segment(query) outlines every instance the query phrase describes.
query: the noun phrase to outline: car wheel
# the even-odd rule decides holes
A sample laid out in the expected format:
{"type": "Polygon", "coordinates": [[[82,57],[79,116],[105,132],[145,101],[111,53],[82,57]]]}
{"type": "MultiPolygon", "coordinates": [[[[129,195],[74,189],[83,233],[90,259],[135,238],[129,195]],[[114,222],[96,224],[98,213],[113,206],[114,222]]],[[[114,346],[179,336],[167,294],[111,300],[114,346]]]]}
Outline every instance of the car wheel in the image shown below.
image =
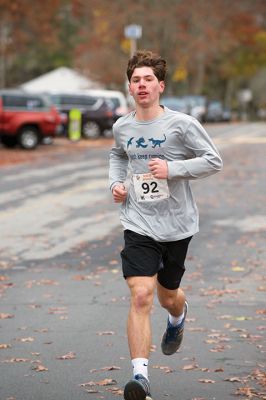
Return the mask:
{"type": "Polygon", "coordinates": [[[100,127],[97,123],[92,121],[87,121],[89,122],[84,123],[82,133],[84,138],[89,139],[94,139],[100,137],[101,133],[101,131],[100,127]]]}
{"type": "Polygon", "coordinates": [[[19,137],[19,143],[22,148],[29,150],[36,148],[39,142],[39,135],[38,130],[34,127],[23,127],[21,131],[19,137]]]}
{"type": "Polygon", "coordinates": [[[43,138],[41,143],[45,145],[49,145],[53,144],[53,138],[54,137],[48,136],[43,138]]]}
{"type": "Polygon", "coordinates": [[[111,138],[113,137],[113,133],[112,129],[105,129],[103,132],[103,136],[106,138],[111,138]]]}
{"type": "Polygon", "coordinates": [[[8,148],[14,148],[17,144],[17,138],[14,136],[10,136],[4,135],[3,137],[2,135],[1,141],[4,146],[8,148]]]}

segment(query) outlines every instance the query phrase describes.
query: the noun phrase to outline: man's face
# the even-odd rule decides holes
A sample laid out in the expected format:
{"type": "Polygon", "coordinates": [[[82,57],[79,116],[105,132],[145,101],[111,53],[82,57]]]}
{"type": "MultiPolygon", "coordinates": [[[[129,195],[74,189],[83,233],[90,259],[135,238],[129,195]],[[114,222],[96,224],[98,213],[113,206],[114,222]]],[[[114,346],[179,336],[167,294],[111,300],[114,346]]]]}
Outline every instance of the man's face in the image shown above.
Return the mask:
{"type": "Polygon", "coordinates": [[[159,98],[164,89],[164,82],[162,81],[159,82],[157,78],[154,74],[152,67],[140,67],[135,69],[132,75],[129,85],[129,92],[133,97],[136,103],[137,104],[145,108],[155,105],[159,104],[159,98]]]}

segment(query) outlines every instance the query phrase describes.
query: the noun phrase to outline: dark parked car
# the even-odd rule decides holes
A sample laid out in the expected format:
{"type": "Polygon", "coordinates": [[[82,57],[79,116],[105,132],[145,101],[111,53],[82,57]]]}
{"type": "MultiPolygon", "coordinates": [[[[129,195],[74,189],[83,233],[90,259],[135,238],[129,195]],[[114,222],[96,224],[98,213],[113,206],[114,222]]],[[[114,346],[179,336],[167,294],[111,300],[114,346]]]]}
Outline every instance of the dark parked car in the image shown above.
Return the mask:
{"type": "Polygon", "coordinates": [[[89,95],[99,97],[104,99],[113,110],[114,114],[114,117],[116,120],[122,116],[126,115],[129,111],[125,95],[120,91],[115,90],[97,89],[89,89],[84,92],[89,95]]]}
{"type": "Polygon", "coordinates": [[[189,114],[195,118],[199,121],[202,122],[204,121],[207,109],[207,99],[205,96],[201,95],[186,95],[183,97],[187,104],[189,110],[189,114]]]}
{"type": "Polygon", "coordinates": [[[18,144],[25,149],[34,149],[39,143],[56,135],[58,129],[61,123],[61,118],[55,107],[51,103],[47,97],[41,95],[31,94],[26,94],[25,92],[13,90],[0,90],[0,135],[2,144],[7,147],[14,147],[18,144]]]}
{"type": "Polygon", "coordinates": [[[230,121],[231,119],[231,113],[229,109],[228,108],[224,108],[222,102],[217,100],[213,100],[208,103],[207,108],[206,114],[204,120],[206,122],[217,122],[230,121]]]}
{"type": "Polygon", "coordinates": [[[168,97],[161,97],[160,101],[160,105],[161,104],[165,106],[174,111],[177,111],[182,112],[188,114],[189,112],[188,104],[187,103],[182,97],[170,96],[168,97]]]}
{"type": "Polygon", "coordinates": [[[51,95],[51,100],[61,114],[67,116],[67,122],[63,126],[63,134],[68,135],[68,122],[69,112],[73,109],[80,109],[82,117],[81,126],[81,132],[83,137],[88,138],[96,138],[110,131],[115,121],[115,117],[113,109],[104,98],[82,93],[59,93],[51,95]]]}

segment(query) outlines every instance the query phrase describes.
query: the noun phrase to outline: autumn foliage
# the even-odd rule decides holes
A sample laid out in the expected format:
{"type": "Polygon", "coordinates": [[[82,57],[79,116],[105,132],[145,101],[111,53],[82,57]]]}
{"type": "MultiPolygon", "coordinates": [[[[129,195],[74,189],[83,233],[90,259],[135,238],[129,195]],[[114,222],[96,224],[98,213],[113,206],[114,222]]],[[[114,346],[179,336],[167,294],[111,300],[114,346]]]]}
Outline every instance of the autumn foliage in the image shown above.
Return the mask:
{"type": "Polygon", "coordinates": [[[124,37],[124,27],[130,24],[142,25],[142,38],[138,40],[138,47],[151,49],[163,55],[168,61],[168,78],[170,91],[188,91],[194,93],[208,93],[214,85],[222,93],[229,81],[238,79],[242,85],[262,67],[266,65],[266,43],[265,2],[261,0],[237,0],[233,1],[225,0],[163,0],[154,2],[150,0],[134,1],[117,0],[111,3],[107,0],[48,0],[44,2],[27,0],[0,0],[1,20],[0,18],[1,80],[1,86],[12,86],[62,65],[77,68],[86,75],[97,78],[110,88],[124,89],[126,63],[130,52],[130,41],[124,37]]]}

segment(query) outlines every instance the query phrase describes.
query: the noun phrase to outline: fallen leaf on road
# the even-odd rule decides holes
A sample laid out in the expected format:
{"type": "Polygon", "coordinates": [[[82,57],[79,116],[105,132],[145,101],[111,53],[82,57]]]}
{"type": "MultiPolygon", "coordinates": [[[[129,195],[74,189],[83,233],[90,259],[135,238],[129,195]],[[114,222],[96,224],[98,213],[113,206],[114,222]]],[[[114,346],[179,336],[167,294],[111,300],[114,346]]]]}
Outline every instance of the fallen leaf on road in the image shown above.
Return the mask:
{"type": "Polygon", "coordinates": [[[0,313],[0,319],[7,319],[15,317],[13,316],[15,315],[4,313],[0,313]]]}
{"type": "Polygon", "coordinates": [[[243,388],[238,388],[234,394],[236,395],[247,396],[248,396],[249,399],[253,399],[255,396],[260,398],[262,397],[257,396],[257,392],[255,392],[254,388],[248,387],[241,387],[243,388]]]}
{"type": "Polygon", "coordinates": [[[91,275],[74,275],[72,279],[76,281],[80,281],[89,280],[95,279],[96,278],[91,275]]]}
{"type": "Polygon", "coordinates": [[[42,280],[37,282],[37,285],[59,285],[59,282],[53,280],[47,279],[42,279],[42,280]]]}
{"type": "Polygon", "coordinates": [[[116,333],[112,331],[105,331],[104,332],[100,332],[96,333],[100,336],[107,335],[113,335],[116,333]]]}
{"type": "Polygon", "coordinates": [[[49,310],[49,314],[66,314],[67,312],[67,311],[66,307],[50,307],[49,310]]]}
{"type": "Polygon", "coordinates": [[[208,339],[204,340],[205,343],[210,344],[218,344],[219,342],[219,340],[215,339],[208,339]]]}
{"type": "Polygon", "coordinates": [[[4,360],[5,363],[17,363],[24,362],[28,362],[32,361],[30,359],[22,358],[12,358],[10,359],[4,360]]]}
{"type": "Polygon", "coordinates": [[[256,311],[257,316],[258,315],[262,315],[266,314],[266,309],[259,309],[257,310],[256,311]]]}
{"type": "Polygon", "coordinates": [[[262,331],[266,330],[266,326],[262,326],[264,325],[260,326],[257,326],[256,329],[260,331],[262,331]]]}
{"type": "Polygon", "coordinates": [[[43,307],[39,304],[30,304],[28,307],[32,309],[35,309],[43,307]]]}
{"type": "Polygon", "coordinates": [[[6,349],[11,348],[11,345],[9,344],[0,344],[0,349],[6,349]]]}
{"type": "Polygon", "coordinates": [[[108,391],[112,393],[112,394],[119,395],[123,395],[124,391],[119,388],[115,387],[111,388],[107,388],[106,391],[108,391]]]}
{"type": "Polygon", "coordinates": [[[35,339],[31,337],[26,337],[24,338],[20,338],[16,339],[17,341],[24,342],[33,342],[35,339]]]}
{"type": "Polygon", "coordinates": [[[231,294],[229,295],[235,294],[239,294],[243,292],[245,290],[239,289],[214,289],[210,288],[212,289],[201,289],[201,296],[216,296],[220,297],[226,294],[231,294]]]}
{"type": "Polygon", "coordinates": [[[61,356],[55,357],[58,359],[63,360],[74,359],[76,358],[76,354],[74,352],[70,352],[66,354],[61,356]]]}
{"type": "Polygon", "coordinates": [[[95,382],[91,381],[89,382],[83,383],[79,385],[81,387],[94,386],[97,384],[95,382]]]}
{"type": "Polygon", "coordinates": [[[253,318],[245,316],[237,316],[227,315],[223,315],[215,318],[219,320],[225,319],[229,319],[235,321],[239,321],[252,320],[253,318]]]}
{"type": "Polygon", "coordinates": [[[191,327],[190,327],[185,328],[191,332],[203,332],[207,331],[207,329],[202,327],[193,327],[195,328],[191,327]]]}
{"type": "Polygon", "coordinates": [[[191,365],[186,365],[181,368],[184,370],[193,370],[198,368],[198,364],[189,364],[191,365]]]}
{"type": "Polygon", "coordinates": [[[208,400],[205,398],[201,398],[203,397],[199,398],[198,397],[196,398],[191,399],[194,400],[208,400]]]}
{"type": "Polygon", "coordinates": [[[47,370],[49,369],[44,366],[40,364],[36,366],[34,366],[31,368],[37,372],[44,372],[49,371],[47,370]]]}
{"type": "Polygon", "coordinates": [[[174,372],[174,370],[168,366],[163,366],[155,365],[151,368],[163,370],[165,373],[170,373],[174,372]]]}
{"type": "Polygon", "coordinates": [[[241,272],[245,271],[245,268],[238,266],[234,266],[236,267],[232,267],[232,271],[235,272],[241,272]]]}
{"type": "Polygon", "coordinates": [[[116,260],[111,260],[110,262],[109,260],[109,265],[117,265],[118,263],[118,261],[116,260]]]}
{"type": "Polygon", "coordinates": [[[234,382],[244,382],[242,381],[244,380],[239,377],[232,377],[224,379],[225,381],[234,382]]]}
{"type": "Polygon", "coordinates": [[[257,286],[257,291],[266,291],[266,286],[259,286],[258,288],[257,286]]]}
{"type": "Polygon", "coordinates": [[[103,371],[119,370],[122,368],[115,366],[106,366],[108,367],[103,367],[99,369],[92,369],[91,368],[90,373],[93,373],[103,371]]]}
{"type": "Polygon", "coordinates": [[[111,378],[107,378],[98,382],[96,382],[96,385],[103,386],[112,385],[117,384],[117,381],[111,378]]]}
{"type": "Polygon", "coordinates": [[[231,349],[231,346],[227,345],[217,345],[217,346],[211,349],[209,349],[209,351],[215,353],[219,352],[223,352],[228,349],[231,349]]]}

